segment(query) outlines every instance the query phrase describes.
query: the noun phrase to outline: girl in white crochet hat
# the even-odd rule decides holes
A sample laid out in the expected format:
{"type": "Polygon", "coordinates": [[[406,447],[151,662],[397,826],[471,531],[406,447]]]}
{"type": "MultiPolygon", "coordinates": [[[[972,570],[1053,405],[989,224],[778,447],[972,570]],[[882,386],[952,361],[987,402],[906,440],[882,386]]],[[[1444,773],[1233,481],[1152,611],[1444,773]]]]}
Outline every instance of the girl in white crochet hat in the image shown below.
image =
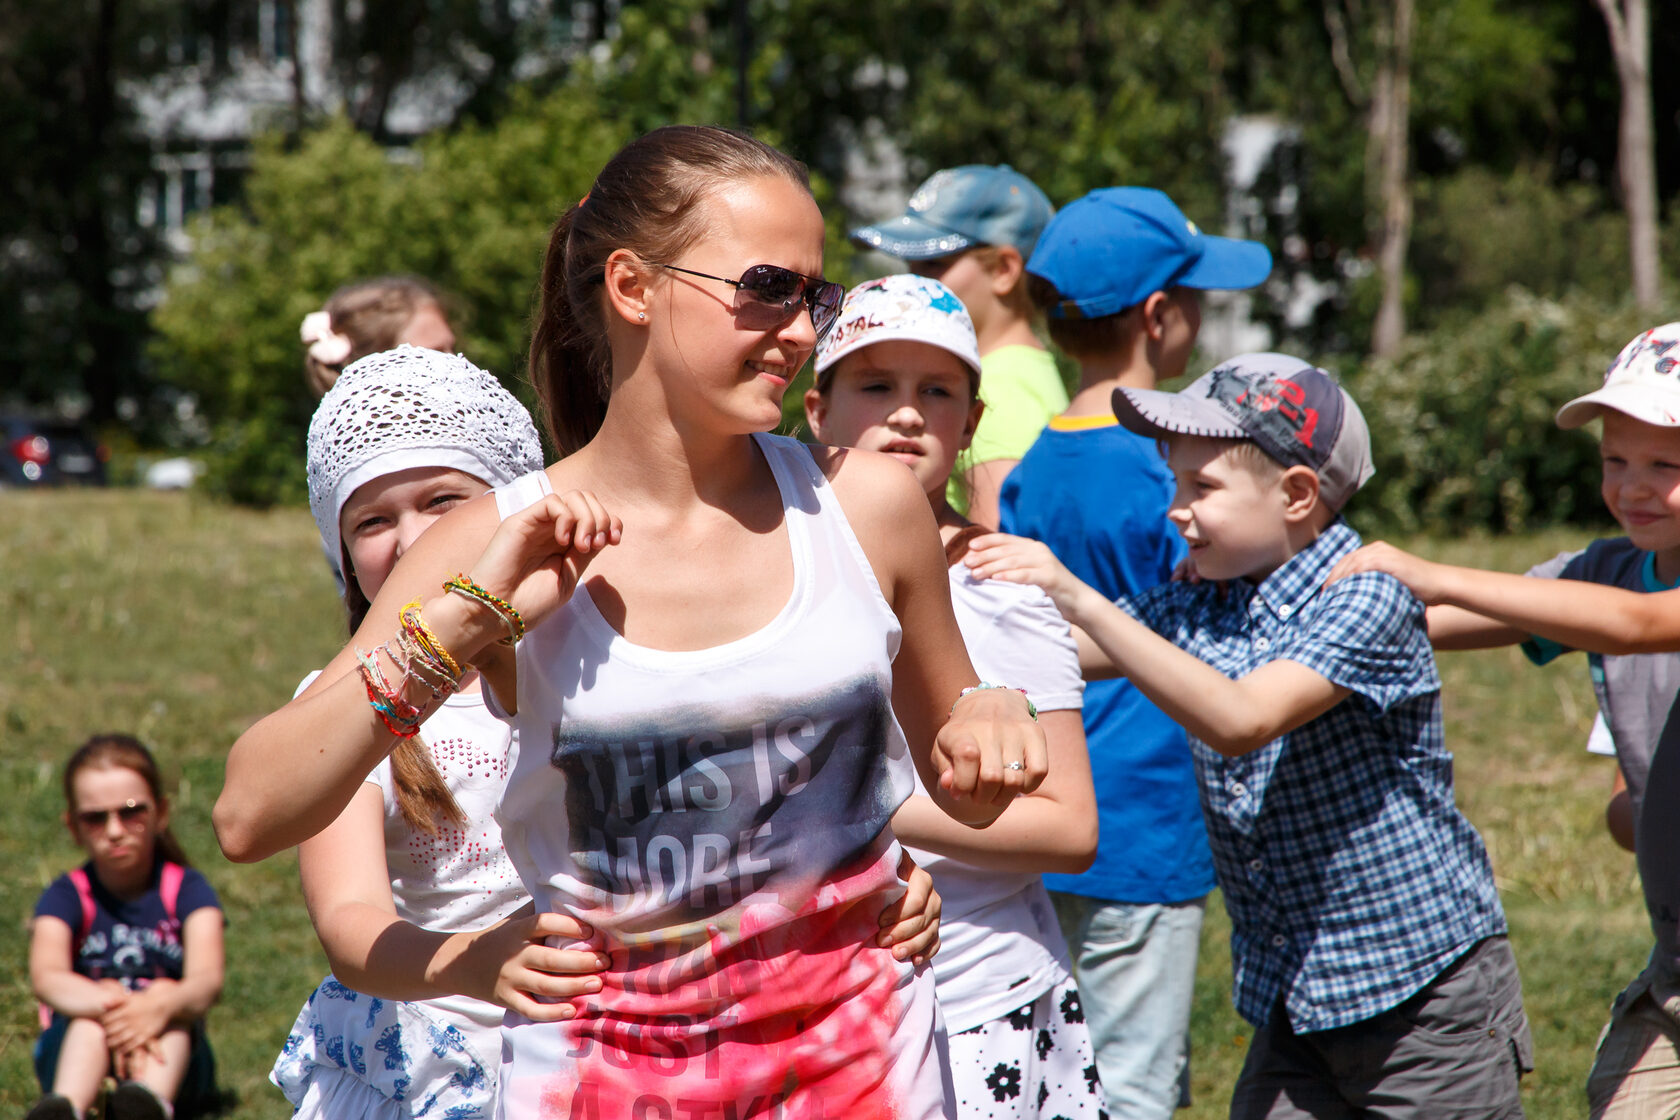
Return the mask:
{"type": "MultiPolygon", "coordinates": [[[[583,927],[567,915],[512,916],[530,901],[503,849],[492,814],[507,767],[513,732],[486,710],[477,680],[468,678],[428,721],[425,736],[406,738],[365,777],[334,822],[299,846],[300,874],[309,911],[333,969],[299,1014],[271,1075],[302,1118],[405,1117],[425,1104],[457,1117],[494,1116],[503,1006],[459,995],[424,974],[417,963],[443,946],[490,938],[506,963],[506,992],[563,999],[592,989],[600,963],[583,927]],[[548,934],[577,942],[566,951],[538,944],[548,934]]],[[[527,411],[494,377],[459,356],[405,345],[352,363],[325,394],[308,431],[308,474],[311,504],[328,557],[341,569],[351,632],[356,630],[397,560],[444,512],[541,466],[541,445],[527,411]]]]}
{"type": "Polygon", "coordinates": [[[516,1005],[503,1027],[502,1111],[511,1116],[736,1115],[950,1117],[930,976],[877,944],[878,911],[903,893],[890,814],[911,790],[914,765],[941,811],[979,827],[1044,779],[1045,740],[1018,691],[978,683],[953,616],[937,529],[925,496],[905,470],[880,456],[808,447],[774,435],[785,390],[838,310],[838,287],[821,280],[824,226],[800,164],[749,137],[721,129],[683,126],[655,130],[619,151],[551,233],[535,324],[532,371],[561,460],[443,516],[393,568],[351,643],[296,700],[240,736],[214,818],[226,851],[255,859],[322,829],[400,737],[425,724],[467,665],[476,666],[520,731],[497,816],[508,855],[538,906],[590,924],[610,958],[599,993],[578,999],[579,1013],[550,1023],[516,1005]]]}

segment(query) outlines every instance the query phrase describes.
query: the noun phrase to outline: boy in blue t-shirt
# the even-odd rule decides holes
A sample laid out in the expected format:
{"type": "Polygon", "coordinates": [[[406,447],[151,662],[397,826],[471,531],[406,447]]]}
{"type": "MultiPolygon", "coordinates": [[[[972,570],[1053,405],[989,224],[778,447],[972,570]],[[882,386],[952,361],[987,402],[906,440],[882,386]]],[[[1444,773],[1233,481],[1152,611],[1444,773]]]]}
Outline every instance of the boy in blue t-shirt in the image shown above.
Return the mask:
{"type": "Polygon", "coordinates": [[[1231,919],[1235,1003],[1256,1029],[1231,1105],[1232,1118],[1356,1117],[1520,1118],[1519,1079],[1531,1065],[1529,1034],[1506,926],[1482,840],[1454,805],[1451,756],[1443,745],[1439,684],[1419,602],[1395,579],[1368,573],[1325,586],[1330,570],[1360,544],[1338,511],[1371,473],[1368,432],[1356,406],[1326,373],[1295,359],[1265,354],[1233,358],[1179,393],[1121,388],[1113,398],[1122,425],[1166,442],[1176,490],[1169,517],[1188,545],[1198,583],[1177,582],[1116,602],[1077,580],[1040,543],[995,535],[974,541],[970,563],[980,575],[1039,583],[1102,656],[1189,731],[1214,863],[1231,919]]]}
{"type": "MultiPolygon", "coordinates": [[[[1201,235],[1164,193],[1139,187],[1093,191],[1052,218],[1029,262],[1029,286],[1045,315],[1052,341],[1080,365],[1080,386],[1067,411],[1053,419],[1003,485],[1001,529],[1041,541],[1081,579],[1113,598],[1140,593],[1166,580],[1186,550],[1165,518],[1172,482],[1156,442],[1121,428],[1112,412],[1111,395],[1121,384],[1146,388],[1184,374],[1200,324],[1200,289],[1250,287],[1263,281],[1272,268],[1269,252],[1259,244],[1201,235]]],[[[1078,980],[1111,1120],[1163,1120],[1188,1099],[1188,1028],[1204,902],[1215,881],[1184,731],[1124,679],[1089,682],[1083,714],[1099,805],[1101,840],[1094,866],[1081,875],[1046,875],[1077,964],[1078,980]]]]}

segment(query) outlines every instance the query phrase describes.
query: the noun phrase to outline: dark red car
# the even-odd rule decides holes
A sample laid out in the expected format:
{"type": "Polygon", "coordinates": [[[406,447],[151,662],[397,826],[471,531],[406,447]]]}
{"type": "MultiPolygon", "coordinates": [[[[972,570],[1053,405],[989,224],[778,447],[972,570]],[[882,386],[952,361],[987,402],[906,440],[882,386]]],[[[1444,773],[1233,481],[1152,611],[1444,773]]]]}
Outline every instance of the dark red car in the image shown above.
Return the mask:
{"type": "Polygon", "coordinates": [[[29,487],[72,484],[105,485],[108,450],[78,423],[37,418],[22,414],[0,413],[0,487],[29,487]]]}

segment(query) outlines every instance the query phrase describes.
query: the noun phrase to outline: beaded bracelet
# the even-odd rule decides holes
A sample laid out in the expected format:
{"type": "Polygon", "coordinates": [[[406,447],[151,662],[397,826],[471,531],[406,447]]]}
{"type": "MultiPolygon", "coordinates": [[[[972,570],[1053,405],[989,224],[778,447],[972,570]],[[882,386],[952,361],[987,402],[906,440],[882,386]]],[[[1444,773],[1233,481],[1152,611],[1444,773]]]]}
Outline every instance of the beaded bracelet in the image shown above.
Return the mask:
{"type": "Polygon", "coordinates": [[[1025,690],[1009,686],[981,681],[977,685],[966,687],[961,690],[957,699],[950,708],[953,715],[956,704],[972,693],[984,690],[1006,690],[1019,692],[1025,700],[1030,717],[1036,722],[1038,718],[1038,711],[1025,690]]]}
{"type": "Polygon", "coordinates": [[[508,629],[508,637],[500,640],[500,644],[513,645],[524,636],[526,629],[523,619],[512,605],[492,593],[463,573],[443,583],[444,589],[487,606],[499,616],[508,629]]]}
{"type": "Polygon", "coordinates": [[[421,612],[422,602],[417,598],[403,607],[400,613],[401,633],[410,639],[420,661],[457,684],[465,672],[424,621],[421,612]]]}

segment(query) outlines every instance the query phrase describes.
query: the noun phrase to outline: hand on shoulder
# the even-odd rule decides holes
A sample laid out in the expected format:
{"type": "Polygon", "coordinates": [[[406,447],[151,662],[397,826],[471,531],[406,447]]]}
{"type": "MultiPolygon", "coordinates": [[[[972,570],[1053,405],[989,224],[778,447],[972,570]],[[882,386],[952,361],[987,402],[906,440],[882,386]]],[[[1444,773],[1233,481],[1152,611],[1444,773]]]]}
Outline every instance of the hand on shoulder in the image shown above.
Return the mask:
{"type": "Polygon", "coordinates": [[[1385,542],[1378,541],[1367,544],[1344,557],[1335,565],[1326,581],[1327,586],[1357,574],[1373,572],[1386,574],[1398,580],[1428,606],[1441,602],[1444,593],[1443,578],[1448,569],[1443,565],[1424,560],[1385,542]]]}

